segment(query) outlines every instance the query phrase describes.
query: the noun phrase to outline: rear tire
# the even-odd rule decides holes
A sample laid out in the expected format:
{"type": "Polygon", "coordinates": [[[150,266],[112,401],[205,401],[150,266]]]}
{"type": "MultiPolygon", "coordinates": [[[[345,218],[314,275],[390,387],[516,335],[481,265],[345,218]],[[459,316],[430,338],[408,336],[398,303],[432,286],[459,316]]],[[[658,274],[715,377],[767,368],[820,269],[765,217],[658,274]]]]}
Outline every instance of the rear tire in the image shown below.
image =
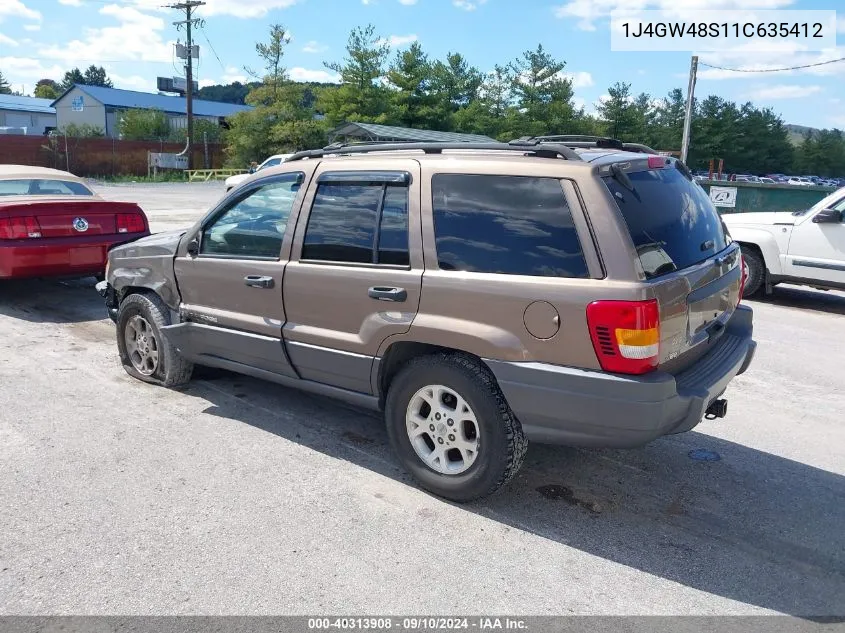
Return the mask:
{"type": "Polygon", "coordinates": [[[161,328],[171,324],[170,313],[163,301],[155,294],[131,294],[123,300],[119,308],[117,320],[117,342],[120,358],[126,372],[131,376],[142,381],[167,387],[182,385],[190,381],[193,368],[193,364],[183,359],[173,345],[162,335],[161,328]]]}
{"type": "Polygon", "coordinates": [[[491,373],[472,358],[461,354],[438,354],[414,358],[396,375],[389,388],[385,409],[386,426],[391,445],[402,464],[427,491],[456,502],[469,502],[490,495],[510,480],[522,465],[528,443],[520,424],[511,410],[491,373]]]}
{"type": "Polygon", "coordinates": [[[759,291],[764,281],[765,269],[765,264],[760,254],[755,250],[749,247],[741,248],[742,256],[748,269],[743,294],[743,298],[751,297],[759,291]]]}

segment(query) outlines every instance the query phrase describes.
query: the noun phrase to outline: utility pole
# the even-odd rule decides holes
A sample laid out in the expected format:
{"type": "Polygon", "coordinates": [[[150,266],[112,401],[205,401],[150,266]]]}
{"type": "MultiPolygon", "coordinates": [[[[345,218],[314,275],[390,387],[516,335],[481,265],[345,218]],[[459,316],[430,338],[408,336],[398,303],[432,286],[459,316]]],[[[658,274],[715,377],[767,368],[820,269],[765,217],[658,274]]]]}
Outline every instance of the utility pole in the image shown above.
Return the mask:
{"type": "Polygon", "coordinates": [[[688,154],[690,138],[691,122],[693,113],[694,95],[696,80],[698,61],[698,56],[692,56],[690,70],[688,90],[683,132],[681,155],[681,161],[686,164],[688,154]]]}
{"type": "Polygon", "coordinates": [[[201,26],[203,21],[198,18],[192,18],[192,10],[197,7],[205,5],[205,1],[197,0],[187,0],[176,4],[168,5],[168,7],[178,10],[184,10],[186,19],[173,23],[180,32],[183,26],[186,30],[187,48],[185,72],[186,72],[186,103],[187,125],[187,141],[186,148],[188,160],[188,169],[193,169],[193,67],[192,63],[193,55],[192,26],[201,26]]]}

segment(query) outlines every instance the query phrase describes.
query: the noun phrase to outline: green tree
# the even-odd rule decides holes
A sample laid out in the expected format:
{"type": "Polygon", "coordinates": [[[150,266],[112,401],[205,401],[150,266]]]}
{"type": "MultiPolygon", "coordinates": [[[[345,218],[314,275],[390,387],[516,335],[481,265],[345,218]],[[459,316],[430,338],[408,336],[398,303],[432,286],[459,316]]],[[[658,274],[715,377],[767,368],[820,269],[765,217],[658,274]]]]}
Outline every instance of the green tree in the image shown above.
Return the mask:
{"type": "Polygon", "coordinates": [[[105,69],[92,64],[83,73],[80,69],[76,67],[65,73],[61,85],[61,90],[65,91],[73,87],[74,84],[96,86],[113,88],[113,82],[108,77],[105,69]]]}
{"type": "Polygon", "coordinates": [[[442,121],[442,129],[451,130],[456,129],[457,125],[455,118],[456,113],[477,101],[484,78],[483,74],[475,67],[470,65],[464,57],[458,53],[448,52],[445,62],[438,60],[431,65],[431,74],[430,89],[439,109],[447,112],[442,121]]]}
{"type": "Polygon", "coordinates": [[[284,57],[285,47],[290,43],[290,37],[287,33],[285,27],[279,24],[271,24],[269,42],[257,42],[254,49],[264,64],[264,70],[263,75],[245,67],[246,71],[256,78],[261,78],[265,86],[269,86],[272,90],[273,96],[275,98],[279,88],[287,79],[287,72],[281,61],[284,57]]]}
{"type": "Polygon", "coordinates": [[[527,51],[511,64],[513,84],[512,88],[519,114],[511,113],[511,117],[519,121],[518,129],[512,130],[512,136],[562,133],[571,127],[575,111],[572,104],[573,92],[571,81],[563,76],[562,72],[566,63],[556,59],[546,51],[541,44],[536,49],[527,51]]]}
{"type": "Polygon", "coordinates": [[[318,109],[324,113],[329,125],[335,126],[347,121],[355,121],[385,123],[390,122],[388,89],[382,84],[390,46],[375,35],[375,26],[369,25],[353,29],[350,34],[346,49],[346,56],[342,62],[325,63],[326,67],[340,75],[341,84],[337,89],[324,91],[317,103],[318,109]]]}
{"type": "Polygon", "coordinates": [[[128,140],[161,140],[168,139],[171,135],[171,130],[169,120],[166,114],[160,110],[150,109],[131,109],[120,113],[118,117],[118,132],[121,138],[128,140]]]}
{"type": "Polygon", "coordinates": [[[638,114],[631,92],[631,83],[617,82],[608,89],[608,98],[597,105],[598,114],[605,124],[608,136],[628,141],[639,140],[635,135],[639,126],[638,114]]]}
{"type": "Polygon", "coordinates": [[[85,70],[84,77],[84,85],[97,86],[111,88],[113,87],[113,82],[109,79],[105,70],[102,66],[99,67],[92,64],[85,70]]]}
{"type": "Polygon", "coordinates": [[[35,87],[34,96],[38,98],[51,99],[57,99],[61,94],[61,86],[54,80],[45,78],[38,81],[35,87]]]}
{"type": "Polygon", "coordinates": [[[5,94],[7,95],[12,94],[11,86],[0,71],[0,94],[5,94]]]}
{"type": "Polygon", "coordinates": [[[62,92],[68,90],[77,84],[81,85],[85,85],[85,78],[82,72],[77,68],[73,68],[72,70],[65,72],[61,85],[62,92]]]}
{"type": "Polygon", "coordinates": [[[669,92],[667,96],[660,101],[655,110],[655,130],[652,142],[656,149],[671,151],[679,151],[681,147],[686,104],[685,98],[682,89],[676,88],[669,92]]]}
{"type": "Polygon", "coordinates": [[[398,52],[386,75],[387,80],[393,89],[390,95],[393,109],[392,118],[405,127],[436,129],[442,126],[448,113],[446,109],[439,106],[437,95],[432,93],[432,66],[419,43],[414,41],[408,49],[398,52]]]}

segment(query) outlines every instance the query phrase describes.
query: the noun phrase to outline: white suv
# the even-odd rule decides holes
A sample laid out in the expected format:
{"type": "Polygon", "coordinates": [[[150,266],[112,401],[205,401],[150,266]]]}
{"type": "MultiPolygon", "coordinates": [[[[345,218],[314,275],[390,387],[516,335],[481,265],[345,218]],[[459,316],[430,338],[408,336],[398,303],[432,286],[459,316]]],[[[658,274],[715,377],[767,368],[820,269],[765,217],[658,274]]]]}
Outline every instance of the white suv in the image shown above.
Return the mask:
{"type": "Polygon", "coordinates": [[[751,296],[764,287],[767,294],[778,282],[805,285],[825,290],[836,289],[845,290],[845,186],[826,197],[808,210],[793,212],[760,212],[727,214],[722,217],[734,241],[740,243],[747,274],[743,296],[751,296]]]}
{"type": "Polygon", "coordinates": [[[255,170],[255,172],[244,174],[235,175],[230,177],[225,180],[225,189],[227,193],[232,189],[242,183],[253,174],[269,167],[277,166],[289,158],[293,154],[280,154],[271,156],[261,163],[255,170]]]}

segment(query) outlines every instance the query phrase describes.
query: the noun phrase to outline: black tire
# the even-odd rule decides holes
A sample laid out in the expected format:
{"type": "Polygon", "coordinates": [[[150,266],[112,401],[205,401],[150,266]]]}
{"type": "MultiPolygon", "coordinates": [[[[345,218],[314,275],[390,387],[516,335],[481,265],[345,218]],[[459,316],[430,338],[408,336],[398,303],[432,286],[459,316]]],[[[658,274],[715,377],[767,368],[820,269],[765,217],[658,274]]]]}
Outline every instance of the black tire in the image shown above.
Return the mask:
{"type": "Polygon", "coordinates": [[[743,294],[743,298],[751,297],[757,293],[763,285],[765,272],[765,264],[760,254],[754,249],[749,247],[741,248],[741,252],[744,260],[748,268],[748,275],[745,284],[743,294]]]}
{"type": "Polygon", "coordinates": [[[510,480],[521,467],[528,444],[520,424],[508,405],[492,374],[475,360],[465,355],[444,353],[412,359],[395,377],[389,387],[385,408],[386,425],[390,442],[401,463],[415,478],[423,488],[441,497],[458,502],[469,502],[490,495],[510,480]],[[464,473],[452,475],[440,474],[424,463],[412,446],[406,427],[406,412],[413,396],[419,389],[432,384],[440,384],[452,389],[465,399],[474,412],[480,428],[477,458],[464,473]]]}
{"type": "Polygon", "coordinates": [[[190,381],[194,364],[182,359],[175,347],[161,334],[161,327],[171,324],[170,313],[163,301],[155,294],[135,294],[128,295],[120,304],[116,326],[118,350],[124,368],[129,375],[142,381],[167,387],[172,387],[182,385],[190,381]],[[136,316],[140,316],[149,324],[158,354],[155,369],[151,374],[142,373],[134,364],[127,349],[126,332],[130,320],[136,316]]]}

